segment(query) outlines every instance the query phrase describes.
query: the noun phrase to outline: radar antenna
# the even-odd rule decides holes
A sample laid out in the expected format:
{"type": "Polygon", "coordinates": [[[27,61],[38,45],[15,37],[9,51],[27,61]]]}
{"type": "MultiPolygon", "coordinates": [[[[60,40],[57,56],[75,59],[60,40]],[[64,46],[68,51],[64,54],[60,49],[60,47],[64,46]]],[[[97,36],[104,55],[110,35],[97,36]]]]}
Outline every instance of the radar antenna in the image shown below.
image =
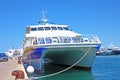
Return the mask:
{"type": "Polygon", "coordinates": [[[49,20],[45,17],[45,13],[46,12],[42,11],[42,19],[40,19],[44,22],[47,22],[49,20]]]}

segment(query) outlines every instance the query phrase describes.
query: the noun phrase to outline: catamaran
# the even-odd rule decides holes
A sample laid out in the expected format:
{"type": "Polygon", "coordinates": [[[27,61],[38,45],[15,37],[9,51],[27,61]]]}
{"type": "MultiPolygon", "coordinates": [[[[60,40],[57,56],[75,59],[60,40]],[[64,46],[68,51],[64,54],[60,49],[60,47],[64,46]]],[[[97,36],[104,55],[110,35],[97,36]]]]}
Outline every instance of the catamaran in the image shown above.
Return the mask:
{"type": "Polygon", "coordinates": [[[61,65],[70,66],[72,65],[80,59],[82,60],[73,67],[75,67],[83,69],[88,69],[90,70],[94,61],[94,59],[96,55],[97,50],[100,48],[101,44],[100,40],[99,39],[96,35],[86,35],[80,34],[75,32],[70,29],[70,25],[61,25],[53,23],[48,22],[48,20],[43,13],[43,17],[41,22],[38,23],[40,24],[28,26],[27,25],[26,30],[25,37],[23,41],[23,59],[29,67],[29,64],[33,66],[35,70],[41,70],[42,68],[42,63],[46,61],[44,60],[47,59],[51,61],[51,63],[61,65]]]}

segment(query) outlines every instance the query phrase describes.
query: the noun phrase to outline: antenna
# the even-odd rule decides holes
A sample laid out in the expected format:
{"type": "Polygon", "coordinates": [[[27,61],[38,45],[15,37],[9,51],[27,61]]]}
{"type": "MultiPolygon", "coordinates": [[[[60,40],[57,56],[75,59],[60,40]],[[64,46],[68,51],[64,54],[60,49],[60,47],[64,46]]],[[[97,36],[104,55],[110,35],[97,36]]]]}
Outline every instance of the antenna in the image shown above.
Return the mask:
{"type": "Polygon", "coordinates": [[[44,22],[47,22],[49,20],[45,17],[45,13],[43,9],[42,14],[42,19],[40,19],[44,22]]]}

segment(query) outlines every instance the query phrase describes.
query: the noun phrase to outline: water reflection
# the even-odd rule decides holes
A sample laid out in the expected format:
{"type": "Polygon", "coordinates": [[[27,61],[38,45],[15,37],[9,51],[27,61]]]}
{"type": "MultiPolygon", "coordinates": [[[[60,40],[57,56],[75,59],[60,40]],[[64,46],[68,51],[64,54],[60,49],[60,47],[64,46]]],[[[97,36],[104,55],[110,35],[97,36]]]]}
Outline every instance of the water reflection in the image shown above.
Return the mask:
{"type": "MultiPolygon", "coordinates": [[[[91,71],[82,70],[76,69],[71,69],[63,73],[49,77],[44,78],[40,79],[33,79],[36,80],[94,80],[93,76],[92,75],[91,71]]],[[[66,68],[66,67],[56,65],[50,64],[46,64],[44,70],[45,68],[44,73],[41,74],[37,74],[35,73],[31,76],[38,77],[45,75],[51,74],[57,72],[66,68]]]]}

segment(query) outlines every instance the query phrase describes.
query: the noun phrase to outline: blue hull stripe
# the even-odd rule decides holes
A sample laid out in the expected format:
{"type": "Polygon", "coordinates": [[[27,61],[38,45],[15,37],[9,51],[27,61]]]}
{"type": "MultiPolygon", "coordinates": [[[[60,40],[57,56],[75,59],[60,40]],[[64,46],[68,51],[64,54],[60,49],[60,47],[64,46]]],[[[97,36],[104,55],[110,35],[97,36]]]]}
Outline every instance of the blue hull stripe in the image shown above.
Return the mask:
{"type": "Polygon", "coordinates": [[[98,49],[96,50],[99,50],[100,46],[98,46],[94,48],[98,49]]]}
{"type": "Polygon", "coordinates": [[[29,54],[27,60],[30,59],[38,59],[42,57],[42,52],[47,48],[36,48],[32,50],[30,56],[29,54]]]}

